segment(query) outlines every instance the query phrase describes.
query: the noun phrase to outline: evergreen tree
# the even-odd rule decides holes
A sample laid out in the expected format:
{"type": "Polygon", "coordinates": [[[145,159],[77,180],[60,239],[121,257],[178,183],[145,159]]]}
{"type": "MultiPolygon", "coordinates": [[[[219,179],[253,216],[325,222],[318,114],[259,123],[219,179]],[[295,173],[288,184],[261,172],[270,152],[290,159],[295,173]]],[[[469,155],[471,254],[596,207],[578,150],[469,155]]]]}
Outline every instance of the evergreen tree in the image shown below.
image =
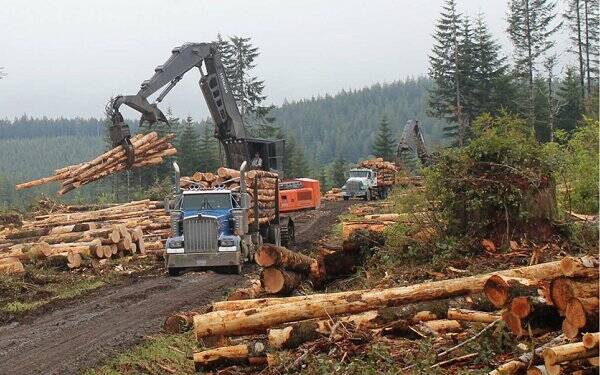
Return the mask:
{"type": "Polygon", "coordinates": [[[199,142],[199,161],[200,171],[207,171],[214,172],[219,166],[218,145],[218,141],[214,137],[212,128],[210,124],[204,124],[202,127],[201,134],[199,142]]]}
{"type": "Polygon", "coordinates": [[[569,67],[566,71],[565,75],[557,91],[560,104],[560,108],[558,112],[557,124],[557,128],[568,131],[572,131],[576,127],[577,123],[581,120],[583,111],[583,102],[580,93],[580,85],[579,78],[574,67],[569,67]]]}
{"type": "Polygon", "coordinates": [[[471,123],[478,114],[479,110],[477,106],[476,90],[477,86],[476,78],[477,60],[475,56],[475,49],[474,36],[470,19],[468,16],[461,20],[460,38],[459,39],[457,65],[459,74],[458,79],[460,83],[462,120],[464,127],[462,134],[463,141],[468,138],[470,125],[471,123]]]}
{"type": "Polygon", "coordinates": [[[516,72],[526,79],[528,89],[527,114],[529,125],[533,128],[535,124],[535,98],[534,77],[536,66],[540,59],[548,50],[554,46],[554,41],[550,38],[560,27],[562,23],[553,25],[556,15],[555,11],[556,3],[551,0],[510,0],[508,15],[508,34],[514,46],[515,60],[516,72]]]}
{"type": "Polygon", "coordinates": [[[323,193],[327,191],[331,188],[326,168],[322,167],[319,170],[319,174],[318,179],[320,182],[320,188],[322,193],[323,193]]]}
{"type": "Polygon", "coordinates": [[[192,118],[188,116],[184,121],[182,125],[182,131],[177,140],[177,159],[182,175],[191,175],[200,169],[199,141],[199,137],[192,118]]]}
{"type": "Polygon", "coordinates": [[[334,187],[340,187],[344,185],[346,180],[345,173],[346,166],[346,162],[343,157],[338,157],[332,164],[330,168],[330,179],[334,187]]]}
{"type": "Polygon", "coordinates": [[[456,4],[454,0],[446,0],[440,17],[437,21],[433,37],[435,42],[429,59],[430,63],[429,76],[434,82],[434,88],[430,90],[429,107],[431,115],[448,120],[452,124],[445,127],[444,131],[447,138],[458,138],[458,144],[462,145],[464,141],[465,121],[463,117],[461,75],[459,61],[461,55],[459,50],[460,40],[461,15],[456,10],[456,4]]]}
{"type": "Polygon", "coordinates": [[[306,177],[309,175],[310,171],[308,164],[303,151],[298,147],[296,145],[291,161],[291,168],[292,174],[288,177],[295,178],[302,177],[306,177]]]}
{"type": "Polygon", "coordinates": [[[584,13],[583,0],[568,0],[568,7],[566,11],[563,15],[567,22],[568,28],[570,32],[569,38],[571,42],[571,47],[573,47],[569,50],[575,54],[578,62],[579,70],[580,89],[582,98],[585,98],[585,58],[584,53],[585,45],[584,47],[585,39],[583,34],[584,32],[585,26],[583,14],[584,13]]]}
{"type": "MultiPolygon", "coordinates": [[[[594,96],[597,97],[598,91],[598,75],[599,71],[598,68],[600,60],[600,51],[599,46],[600,36],[598,31],[600,27],[600,11],[599,0],[583,0],[584,6],[584,13],[585,43],[584,43],[586,67],[587,81],[587,91],[594,96]]],[[[595,111],[598,109],[597,100],[595,100],[596,105],[591,108],[595,111]]]]}
{"type": "Polygon", "coordinates": [[[473,95],[476,111],[476,115],[487,112],[493,114],[499,113],[501,109],[507,107],[506,98],[513,98],[513,96],[507,96],[505,85],[511,85],[512,78],[506,74],[507,68],[506,57],[501,57],[500,52],[501,48],[498,42],[494,40],[481,14],[476,18],[474,33],[474,48],[473,56],[475,61],[474,68],[472,72],[474,84],[473,95]]]}
{"type": "Polygon", "coordinates": [[[379,129],[372,147],[372,151],[375,156],[383,158],[385,160],[389,161],[393,160],[395,152],[395,142],[391,131],[389,125],[386,114],[381,118],[379,129]]]}

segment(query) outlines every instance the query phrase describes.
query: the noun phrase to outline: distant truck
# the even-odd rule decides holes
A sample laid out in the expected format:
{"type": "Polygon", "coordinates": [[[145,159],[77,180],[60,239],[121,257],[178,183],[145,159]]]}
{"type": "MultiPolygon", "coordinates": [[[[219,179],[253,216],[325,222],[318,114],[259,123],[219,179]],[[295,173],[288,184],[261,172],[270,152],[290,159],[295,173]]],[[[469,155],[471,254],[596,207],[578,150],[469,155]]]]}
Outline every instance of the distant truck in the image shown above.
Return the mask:
{"type": "MultiPolygon", "coordinates": [[[[252,200],[246,185],[246,161],[240,167],[239,192],[220,188],[203,190],[197,189],[182,191],[179,186],[179,167],[174,163],[176,174],[176,194],[174,199],[169,202],[172,236],[166,240],[165,262],[170,276],[178,276],[183,269],[200,268],[226,267],[235,273],[241,273],[244,263],[253,260],[256,250],[262,245],[263,241],[276,244],[284,244],[293,241],[294,232],[292,218],[280,216],[279,207],[278,183],[274,189],[274,214],[266,218],[259,216],[259,199],[252,200]]],[[[254,191],[253,197],[259,194],[254,191]]],[[[256,180],[254,186],[259,185],[256,180]]],[[[257,174],[256,179],[261,179],[257,174]]]]}
{"type": "Polygon", "coordinates": [[[381,180],[378,175],[378,172],[369,168],[353,168],[348,173],[348,178],[346,182],[342,187],[342,196],[344,200],[348,200],[351,198],[362,198],[368,201],[379,198],[383,199],[387,198],[391,189],[391,185],[385,184],[386,185],[380,184],[381,180]]]}

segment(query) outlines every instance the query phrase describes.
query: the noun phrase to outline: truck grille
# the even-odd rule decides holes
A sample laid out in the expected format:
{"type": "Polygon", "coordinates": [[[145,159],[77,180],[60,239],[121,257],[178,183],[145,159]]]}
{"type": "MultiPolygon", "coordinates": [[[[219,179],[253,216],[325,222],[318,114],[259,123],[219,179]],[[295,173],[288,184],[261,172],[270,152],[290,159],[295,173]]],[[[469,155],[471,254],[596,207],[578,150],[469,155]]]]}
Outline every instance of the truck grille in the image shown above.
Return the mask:
{"type": "Polygon", "coordinates": [[[218,223],[216,219],[203,217],[199,218],[189,218],[184,220],[184,250],[186,253],[209,252],[217,251],[218,231],[218,223]]]}
{"type": "Polygon", "coordinates": [[[348,181],[346,184],[346,189],[350,192],[358,192],[360,191],[361,183],[358,181],[348,181]]]}

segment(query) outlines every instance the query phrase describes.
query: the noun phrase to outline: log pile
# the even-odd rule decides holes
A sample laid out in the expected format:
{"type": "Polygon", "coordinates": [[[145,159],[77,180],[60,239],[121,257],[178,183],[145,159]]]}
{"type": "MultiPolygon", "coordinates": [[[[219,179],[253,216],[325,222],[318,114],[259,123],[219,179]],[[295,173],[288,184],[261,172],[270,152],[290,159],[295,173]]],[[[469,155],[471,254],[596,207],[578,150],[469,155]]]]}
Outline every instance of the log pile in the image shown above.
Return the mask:
{"type": "MultiPolygon", "coordinates": [[[[487,324],[485,331],[503,319],[506,311],[518,317],[525,315],[520,322],[531,327],[534,323],[531,317],[546,309],[538,303],[538,296],[552,293],[546,288],[555,280],[570,274],[569,279],[580,284],[570,285],[573,298],[589,298],[590,286],[586,281],[593,279],[597,285],[597,260],[566,258],[564,260],[495,272],[496,273],[430,282],[401,287],[276,298],[262,298],[212,303],[212,311],[192,316],[196,338],[260,335],[266,334],[266,340],[261,337],[261,351],[249,350],[258,341],[255,336],[246,343],[240,342],[232,346],[223,346],[196,353],[194,359],[197,369],[201,370],[214,367],[220,363],[274,364],[265,352],[294,348],[302,344],[323,338],[331,342],[341,339],[351,332],[355,340],[358,335],[366,340],[383,335],[397,335],[413,339],[432,335],[436,336],[455,335],[470,324],[487,324]],[[517,303],[518,308],[513,312],[513,301],[526,296],[530,311],[517,303]],[[236,353],[233,359],[230,352],[236,353]],[[590,262],[596,266],[589,267],[590,262]]],[[[543,371],[558,373],[576,365],[589,367],[590,358],[598,355],[598,333],[591,333],[576,337],[576,342],[569,343],[563,335],[540,348],[503,365],[492,374],[515,374],[517,370],[524,371],[529,366],[544,366],[543,371]]],[[[270,257],[268,262],[272,267],[283,262],[298,270],[307,270],[307,262],[303,259],[287,260],[283,257],[270,257]]],[[[442,360],[452,350],[437,354],[442,360]]],[[[468,340],[477,339],[477,335],[468,340]]],[[[553,328],[557,327],[546,321],[553,328]]]]}
{"type": "MultiPolygon", "coordinates": [[[[57,194],[62,195],[79,187],[113,174],[127,169],[127,160],[125,151],[122,146],[117,146],[92,160],[82,163],[65,167],[54,171],[53,175],[43,178],[15,185],[17,190],[30,188],[46,184],[52,182],[61,182],[61,187],[57,194]]],[[[177,151],[169,142],[175,138],[175,134],[169,134],[161,139],[155,131],[145,135],[138,134],[131,139],[134,150],[135,157],[135,161],[132,168],[137,168],[156,165],[163,163],[164,158],[175,155],[177,151]]]]}
{"type": "Polygon", "coordinates": [[[77,268],[94,260],[118,258],[128,255],[150,252],[162,252],[164,247],[163,243],[170,233],[170,224],[169,217],[161,202],[142,200],[84,212],[78,206],[68,206],[63,211],[34,217],[34,219],[24,221],[20,227],[5,228],[0,235],[0,273],[17,273],[24,272],[23,263],[37,262],[41,260],[70,269],[77,268]]]}
{"type": "Polygon", "coordinates": [[[328,191],[323,194],[322,200],[327,201],[338,201],[343,199],[341,188],[333,187],[328,191]]]}
{"type": "Polygon", "coordinates": [[[385,161],[381,158],[375,158],[377,159],[365,160],[359,163],[359,167],[371,169],[377,172],[377,184],[380,186],[391,186],[395,184],[396,174],[398,170],[397,166],[393,163],[385,161]]]}
{"type": "MultiPolygon", "coordinates": [[[[258,224],[265,224],[271,222],[275,217],[276,213],[275,209],[278,179],[277,173],[259,170],[252,170],[246,173],[246,185],[250,200],[250,207],[254,207],[256,202],[256,209],[250,209],[248,213],[251,224],[257,218],[258,224]]],[[[182,189],[203,189],[224,188],[233,191],[239,191],[240,187],[240,171],[224,167],[220,167],[216,173],[208,172],[196,172],[191,177],[180,177],[180,185],[182,189]]]]}

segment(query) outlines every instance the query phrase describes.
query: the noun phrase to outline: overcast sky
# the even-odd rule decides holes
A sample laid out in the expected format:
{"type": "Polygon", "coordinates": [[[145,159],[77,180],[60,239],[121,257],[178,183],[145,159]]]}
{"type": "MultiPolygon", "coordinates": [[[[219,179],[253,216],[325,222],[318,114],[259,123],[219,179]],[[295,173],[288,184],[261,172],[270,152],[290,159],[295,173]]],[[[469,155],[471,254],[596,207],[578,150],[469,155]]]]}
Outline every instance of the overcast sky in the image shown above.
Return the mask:
{"type": "MultiPolygon", "coordinates": [[[[215,34],[249,36],[260,49],[256,74],[266,81],[266,93],[270,102],[280,104],[284,99],[295,100],[351,88],[361,88],[377,82],[389,82],[407,77],[426,74],[433,27],[441,9],[442,1],[392,0],[304,0],[300,1],[264,0],[243,1],[219,0],[126,0],[54,0],[0,0],[0,23],[3,32],[0,38],[0,63],[7,75],[0,83],[0,118],[10,118],[24,114],[36,116],[101,116],[108,97],[120,94],[136,94],[141,82],[152,76],[155,66],[162,64],[170,55],[171,48],[187,42],[202,42],[214,40],[215,34]]],[[[191,70],[163,102],[162,108],[172,107],[174,114],[205,118],[208,113],[198,86],[199,73],[191,70]]],[[[510,45],[504,31],[506,27],[506,2],[498,0],[459,0],[459,10],[474,17],[483,11],[490,28],[508,52],[510,45]]],[[[134,112],[128,112],[126,117],[138,117],[134,112]]]]}

